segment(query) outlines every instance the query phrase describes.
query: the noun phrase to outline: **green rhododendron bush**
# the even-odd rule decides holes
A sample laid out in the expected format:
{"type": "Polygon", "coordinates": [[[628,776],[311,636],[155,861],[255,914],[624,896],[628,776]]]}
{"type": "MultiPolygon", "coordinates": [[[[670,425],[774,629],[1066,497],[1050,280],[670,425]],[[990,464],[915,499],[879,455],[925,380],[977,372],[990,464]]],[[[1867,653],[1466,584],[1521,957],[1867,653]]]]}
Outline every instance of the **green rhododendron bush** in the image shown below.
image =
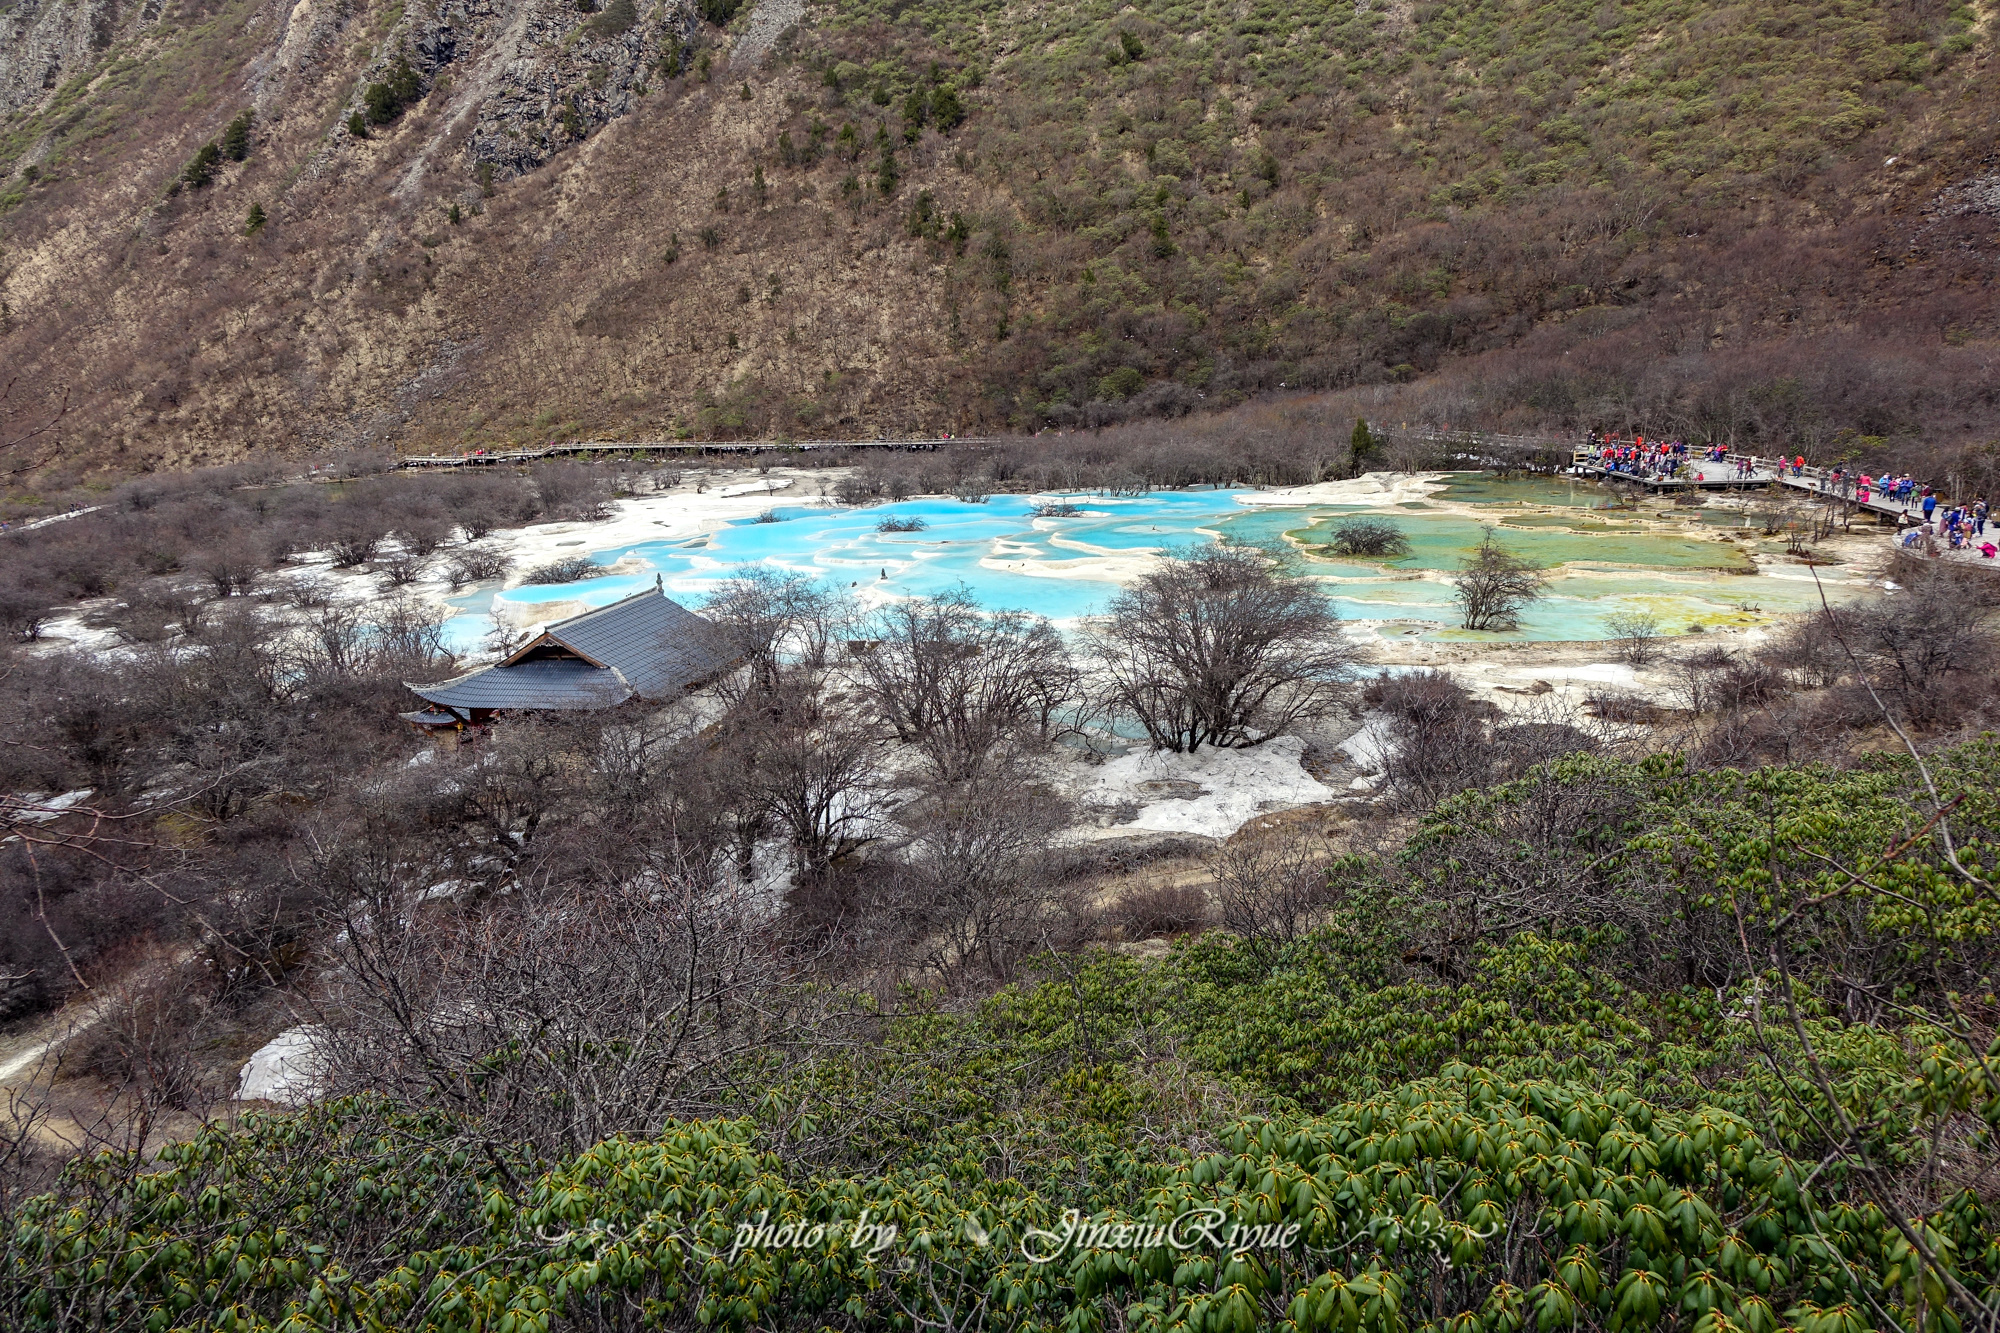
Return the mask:
{"type": "MultiPolygon", "coordinates": [[[[1211,931],[1151,963],[1107,952],[1048,956],[1038,971],[970,1009],[915,994],[879,1013],[869,1043],[842,1042],[776,1076],[746,1057],[741,1109],[557,1156],[499,1135],[476,1099],[444,1110],[360,1094],[211,1131],[143,1160],[106,1154],[73,1163],[55,1189],[21,1209],[6,1252],[6,1324],[20,1328],[549,1330],[614,1328],[1487,1331],[1687,1329],[1690,1333],[1991,1329],[2000,1306],[2000,1091],[1993,1040],[1997,746],[1983,740],[1917,762],[1890,756],[1854,768],[1692,772],[1674,760],[1567,759],[1435,806],[1386,851],[1348,853],[1328,866],[1329,909],[1297,937],[1211,931]]],[[[497,1086],[502,1068],[547,1034],[525,1032],[486,1066],[497,1086]]]]}

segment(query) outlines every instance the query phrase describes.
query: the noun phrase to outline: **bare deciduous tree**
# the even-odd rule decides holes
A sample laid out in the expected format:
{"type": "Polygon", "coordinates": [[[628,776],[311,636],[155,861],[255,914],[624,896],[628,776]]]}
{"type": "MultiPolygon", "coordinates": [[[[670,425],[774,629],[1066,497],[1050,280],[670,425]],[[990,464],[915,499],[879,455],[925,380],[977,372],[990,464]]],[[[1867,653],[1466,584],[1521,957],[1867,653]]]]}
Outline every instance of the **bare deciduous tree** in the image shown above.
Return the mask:
{"type": "Polygon", "coordinates": [[[1422,811],[1443,798],[1490,780],[1494,760],[1487,730],[1497,709],[1476,699],[1447,672],[1433,669],[1392,676],[1385,673],[1367,685],[1363,698],[1388,716],[1387,743],[1380,757],[1383,770],[1380,792],[1393,806],[1422,811]]]}
{"type": "Polygon", "coordinates": [[[704,615],[723,626],[735,639],[749,666],[743,686],[751,690],[775,689],[786,667],[817,674],[832,660],[834,646],[848,621],[848,607],[827,588],[801,575],[762,565],[744,567],[723,583],[702,610],[704,615]]]}
{"type": "Polygon", "coordinates": [[[1364,516],[1356,516],[1339,520],[1325,548],[1334,554],[1365,557],[1392,558],[1407,554],[1410,549],[1409,538],[1398,524],[1386,519],[1364,516]]]}
{"type": "Polygon", "coordinates": [[[1339,897],[1328,872],[1336,856],[1323,840],[1295,835],[1232,840],[1216,854],[1209,864],[1223,923],[1260,952],[1295,941],[1318,923],[1339,897]]]}
{"type": "Polygon", "coordinates": [[[611,510],[610,484],[608,479],[587,465],[567,462],[543,463],[534,469],[534,480],[543,511],[550,516],[595,521],[609,517],[611,510]]]}
{"type": "Polygon", "coordinates": [[[12,375],[0,389],[0,475],[15,476],[38,469],[56,456],[56,439],[49,438],[41,457],[26,457],[29,447],[46,436],[52,437],[71,408],[71,394],[65,386],[55,404],[37,409],[20,403],[13,394],[19,377],[12,375]]]}
{"type": "Polygon", "coordinates": [[[1834,633],[1831,617],[1838,613],[1822,611],[1793,618],[1773,635],[1769,642],[1758,651],[1759,658],[1785,674],[1800,689],[1816,689],[1831,685],[1838,680],[1847,666],[1846,658],[1834,633]]]}
{"type": "Polygon", "coordinates": [[[1886,685],[1914,715],[1934,717],[1940,686],[1947,676],[1968,667],[1991,653],[1995,640],[1992,624],[2000,592],[1985,571],[1960,571],[1937,563],[1903,558],[1889,571],[1902,590],[1863,607],[1842,608],[1823,613],[1838,619],[1842,638],[1862,659],[1880,685],[1886,685]]]}
{"type": "Polygon", "coordinates": [[[332,534],[327,545],[334,567],[345,569],[357,567],[372,558],[386,533],[386,528],[371,515],[345,515],[332,534]]]}
{"type": "Polygon", "coordinates": [[[211,583],[219,597],[246,594],[255,585],[258,575],[270,562],[270,552],[267,545],[251,534],[235,534],[212,545],[194,562],[196,570],[211,583]]]}
{"type": "Polygon", "coordinates": [[[1059,880],[1054,854],[1070,821],[1065,803],[1053,793],[1035,786],[1018,773],[991,773],[971,781],[932,784],[915,802],[897,813],[908,832],[897,847],[896,872],[889,880],[890,905],[910,949],[945,982],[956,982],[969,971],[1005,981],[1023,956],[1062,941],[1079,916],[1078,887],[1059,880]]]}
{"type": "Polygon", "coordinates": [[[765,1077],[793,1044],[839,1042],[831,1000],[794,985],[798,965],[772,950],[761,932],[762,915],[707,860],[668,834],[646,849],[638,872],[546,884],[525,876],[508,896],[476,906],[438,897],[421,861],[327,847],[317,868],[333,940],[315,1043],[328,1092],[374,1090],[457,1111],[497,1140],[529,1143],[550,1157],[573,1154],[618,1133],[652,1133],[669,1117],[700,1117],[746,1106],[740,1079],[751,1060],[765,1077]]]}
{"type": "Polygon", "coordinates": [[[1620,660],[1634,667],[1647,665],[1656,656],[1660,619],[1650,612],[1619,612],[1606,617],[1607,627],[1611,630],[1620,660]]]}
{"type": "Polygon", "coordinates": [[[450,534],[451,523],[441,505],[428,502],[419,502],[408,507],[398,521],[396,536],[405,554],[421,559],[429,556],[445,543],[450,534]]]}
{"type": "Polygon", "coordinates": [[[469,546],[453,553],[445,563],[444,572],[447,583],[454,593],[474,583],[500,578],[512,567],[512,559],[503,553],[485,548],[469,546]]]}
{"type": "Polygon", "coordinates": [[[1612,875],[1613,860],[1626,841],[1623,813],[1636,796],[1634,770],[1581,756],[1534,770],[1507,790],[1507,800],[1488,792],[1467,792],[1451,808],[1457,817],[1429,822],[1409,840],[1404,866],[1411,876],[1405,925],[1412,943],[1410,956],[1455,983],[1469,978],[1478,946],[1530,929],[1591,928],[1620,923],[1636,930],[1655,916],[1655,896],[1643,885],[1628,884],[1612,875]]]}
{"type": "Polygon", "coordinates": [[[1459,792],[1517,778],[1536,765],[1577,753],[1598,753],[1618,748],[1625,738],[1618,724],[1577,714],[1551,696],[1541,696],[1510,714],[1473,696],[1445,671],[1429,670],[1380,676],[1366,688],[1364,699],[1387,714],[1389,722],[1382,793],[1392,807],[1420,812],[1459,792]]]}
{"type": "Polygon", "coordinates": [[[1185,753],[1200,746],[1239,747],[1257,744],[1301,721],[1324,714],[1343,699],[1356,657],[1325,594],[1310,581],[1277,577],[1255,553],[1215,547],[1187,558],[1170,559],[1114,598],[1108,616],[1089,630],[1103,660],[1111,706],[1140,722],[1155,748],[1185,753]]]}
{"type": "Polygon", "coordinates": [[[1079,697],[1079,675],[1059,634],[1046,620],[1019,612],[984,613],[964,588],[950,593],[891,604],[864,623],[865,646],[856,654],[854,674],[901,741],[919,747],[940,780],[953,781],[973,775],[1003,739],[1047,739],[1056,725],[1059,712],[1079,697]]]}
{"type": "Polygon", "coordinates": [[[1478,548],[1454,577],[1455,597],[1463,609],[1462,626],[1471,630],[1508,630],[1518,625],[1520,611],[1543,594],[1546,580],[1532,566],[1500,545],[1490,528],[1478,548]]]}
{"type": "Polygon", "coordinates": [[[880,741],[875,724],[834,699],[818,680],[802,672],[787,671],[768,689],[739,700],[718,727],[722,750],[739,775],[740,796],[752,817],[747,831],[754,832],[767,816],[786,831],[796,869],[806,875],[824,874],[833,863],[881,835],[880,741]]]}

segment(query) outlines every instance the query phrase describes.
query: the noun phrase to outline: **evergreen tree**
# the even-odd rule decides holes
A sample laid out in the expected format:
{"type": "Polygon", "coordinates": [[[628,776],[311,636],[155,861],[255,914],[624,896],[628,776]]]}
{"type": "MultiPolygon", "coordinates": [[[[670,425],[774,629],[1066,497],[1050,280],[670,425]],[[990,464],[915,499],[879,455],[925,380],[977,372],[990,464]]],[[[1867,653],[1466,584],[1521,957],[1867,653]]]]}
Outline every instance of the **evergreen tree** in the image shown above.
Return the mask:
{"type": "Polygon", "coordinates": [[[941,87],[933,93],[930,103],[930,112],[933,123],[941,134],[948,133],[962,123],[966,115],[965,110],[956,92],[949,87],[941,87]]]}
{"type": "Polygon", "coordinates": [[[250,135],[255,116],[251,110],[245,109],[229,122],[218,144],[224,157],[240,162],[246,160],[250,150],[251,142],[250,135]]]}
{"type": "Polygon", "coordinates": [[[368,122],[374,124],[387,124],[401,114],[404,108],[419,99],[422,93],[420,77],[404,56],[398,56],[384,81],[370,84],[364,92],[363,100],[368,122]]]}
{"type": "Polygon", "coordinates": [[[182,178],[189,187],[202,188],[212,181],[222,155],[217,143],[211,142],[202,146],[184,168],[182,178]]]}
{"type": "Polygon", "coordinates": [[[1349,467],[1350,475],[1360,476],[1367,462],[1379,449],[1379,443],[1371,433],[1365,420],[1357,418],[1350,439],[1350,454],[1349,467]]]}
{"type": "Polygon", "coordinates": [[[253,202],[248,212],[244,235],[249,236],[254,236],[264,227],[268,219],[266,214],[260,203],[253,202]]]}

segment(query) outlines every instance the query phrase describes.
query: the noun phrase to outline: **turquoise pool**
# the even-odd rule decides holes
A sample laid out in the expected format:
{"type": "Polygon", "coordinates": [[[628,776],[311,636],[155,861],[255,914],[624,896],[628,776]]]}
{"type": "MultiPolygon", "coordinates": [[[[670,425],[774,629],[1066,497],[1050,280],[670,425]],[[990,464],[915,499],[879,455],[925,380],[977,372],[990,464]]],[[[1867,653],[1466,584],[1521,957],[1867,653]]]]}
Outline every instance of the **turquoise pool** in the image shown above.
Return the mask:
{"type": "MultiPolygon", "coordinates": [[[[862,509],[778,505],[770,522],[739,520],[702,535],[586,549],[602,565],[627,562],[630,572],[569,584],[490,591],[459,599],[450,632],[457,647],[473,648],[489,627],[485,612],[498,600],[515,621],[533,621],[538,603],[560,614],[630,595],[661,577],[670,593],[696,606],[740,566],[761,563],[810,575],[863,601],[932,594],[965,585],[983,605],[1070,620],[1097,612],[1154,554],[1187,550],[1217,540],[1270,547],[1316,545],[1334,519],[1367,506],[1250,507],[1237,503],[1238,490],[1206,490],[1123,497],[1067,496],[1082,512],[1072,517],[1038,518],[1031,511],[1047,497],[995,496],[980,505],[933,497],[862,509]],[[879,533],[877,525],[887,517],[923,519],[920,532],[879,533]]],[[[1606,617],[1621,611],[1651,610],[1669,631],[1747,624],[1819,604],[1813,582],[1756,571],[1734,548],[1674,532],[1641,532],[1611,513],[1576,522],[1536,523],[1533,508],[1599,509],[1604,493],[1560,482],[1456,477],[1427,503],[1382,508],[1412,536],[1414,551],[1404,560],[1383,563],[1299,557],[1290,562],[1296,574],[1322,580],[1344,618],[1382,623],[1378,632],[1460,640],[1565,640],[1607,638],[1606,617]],[[1504,543],[1549,572],[1549,594],[1507,635],[1459,631],[1447,574],[1491,522],[1504,543]]],[[[1859,584],[1838,584],[1835,595],[1853,595],[1859,584]]]]}

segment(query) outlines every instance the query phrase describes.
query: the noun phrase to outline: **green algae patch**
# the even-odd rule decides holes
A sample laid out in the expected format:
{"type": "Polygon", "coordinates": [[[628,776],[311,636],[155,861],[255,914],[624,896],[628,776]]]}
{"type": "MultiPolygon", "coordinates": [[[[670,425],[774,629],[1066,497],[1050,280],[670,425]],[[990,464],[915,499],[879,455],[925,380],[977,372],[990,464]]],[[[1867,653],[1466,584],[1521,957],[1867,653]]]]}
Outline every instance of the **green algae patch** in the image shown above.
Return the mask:
{"type": "Polygon", "coordinates": [[[1499,525],[1505,528],[1558,528],[1585,533],[1635,533],[1643,530],[1629,523],[1612,523],[1589,515],[1579,514],[1520,514],[1503,517],[1499,525]]]}
{"type": "Polygon", "coordinates": [[[1443,490],[1433,493],[1432,500],[1450,503],[1490,505],[1551,506],[1612,510],[1623,508],[1628,497],[1599,483],[1577,479],[1544,477],[1496,477],[1489,473],[1449,473],[1443,490]]]}
{"type": "MultiPolygon", "coordinates": [[[[1753,573],[1755,568],[1748,555],[1734,545],[1701,537],[1606,526],[1596,531],[1569,526],[1508,526],[1501,533],[1502,544],[1537,568],[1552,569],[1567,565],[1753,573]]],[[[1384,561],[1363,561],[1351,556],[1332,557],[1324,548],[1331,541],[1338,519],[1319,519],[1304,528],[1288,530],[1284,536],[1311,556],[1337,559],[1344,564],[1364,563],[1388,570],[1457,570],[1481,542],[1489,525],[1464,516],[1437,515],[1411,516],[1401,523],[1412,545],[1408,555],[1384,561]]]]}

